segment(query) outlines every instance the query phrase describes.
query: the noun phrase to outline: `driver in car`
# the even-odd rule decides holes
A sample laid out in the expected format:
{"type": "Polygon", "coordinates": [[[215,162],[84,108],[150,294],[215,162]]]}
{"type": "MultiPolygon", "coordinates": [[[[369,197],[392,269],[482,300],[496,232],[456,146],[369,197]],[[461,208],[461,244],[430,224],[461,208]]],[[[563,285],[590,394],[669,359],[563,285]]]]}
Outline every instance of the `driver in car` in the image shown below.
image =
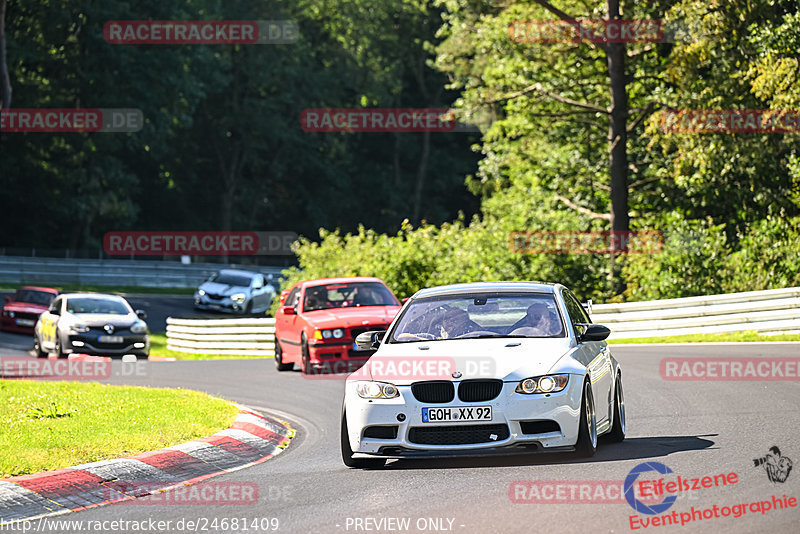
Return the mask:
{"type": "Polygon", "coordinates": [[[561,330],[560,322],[557,317],[548,307],[544,302],[537,302],[528,307],[525,316],[512,326],[510,332],[520,328],[532,328],[536,331],[535,335],[546,336],[550,336],[559,334],[561,330]]]}
{"type": "Polygon", "coordinates": [[[467,312],[458,308],[451,308],[444,314],[438,333],[440,338],[452,338],[460,336],[475,330],[478,325],[471,320],[467,312]]]}

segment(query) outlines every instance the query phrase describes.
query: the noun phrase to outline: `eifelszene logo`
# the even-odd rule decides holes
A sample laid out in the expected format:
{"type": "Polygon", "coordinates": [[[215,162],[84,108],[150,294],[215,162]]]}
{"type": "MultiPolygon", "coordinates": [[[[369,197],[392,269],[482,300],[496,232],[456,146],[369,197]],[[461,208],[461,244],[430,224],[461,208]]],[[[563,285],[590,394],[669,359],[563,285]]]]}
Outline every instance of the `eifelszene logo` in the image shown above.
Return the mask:
{"type": "Polygon", "coordinates": [[[778,446],[772,446],[769,451],[765,456],[753,460],[755,467],[763,466],[770,481],[774,483],[778,482],[782,483],[786,481],[792,468],[792,462],[789,458],[782,456],[778,446]]]}

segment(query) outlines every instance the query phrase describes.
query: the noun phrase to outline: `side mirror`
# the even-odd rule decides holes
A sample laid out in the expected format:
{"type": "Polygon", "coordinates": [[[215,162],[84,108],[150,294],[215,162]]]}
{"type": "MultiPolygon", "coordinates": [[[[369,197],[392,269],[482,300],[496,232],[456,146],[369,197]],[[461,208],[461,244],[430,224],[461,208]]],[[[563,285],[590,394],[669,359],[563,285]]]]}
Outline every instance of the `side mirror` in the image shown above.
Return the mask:
{"type": "Polygon", "coordinates": [[[279,311],[285,315],[296,315],[296,311],[294,307],[286,305],[287,306],[282,306],[279,311]]]}
{"type": "Polygon", "coordinates": [[[593,341],[603,341],[610,335],[611,331],[608,327],[597,324],[589,324],[579,323],[578,326],[584,326],[584,332],[578,336],[578,342],[593,341]]]}
{"type": "Polygon", "coordinates": [[[366,351],[375,350],[379,347],[381,338],[385,335],[386,330],[382,330],[378,331],[369,331],[359,334],[355,339],[355,343],[358,351],[366,351]]]}
{"type": "Polygon", "coordinates": [[[147,315],[145,311],[140,309],[135,311],[136,316],[140,319],[143,320],[147,318],[147,315]]]}
{"type": "Polygon", "coordinates": [[[284,289],[286,290],[282,290],[280,294],[280,303],[283,305],[290,291],[290,289],[284,289]]]}
{"type": "Polygon", "coordinates": [[[60,316],[60,309],[58,308],[51,308],[48,312],[54,315],[60,316]]]}

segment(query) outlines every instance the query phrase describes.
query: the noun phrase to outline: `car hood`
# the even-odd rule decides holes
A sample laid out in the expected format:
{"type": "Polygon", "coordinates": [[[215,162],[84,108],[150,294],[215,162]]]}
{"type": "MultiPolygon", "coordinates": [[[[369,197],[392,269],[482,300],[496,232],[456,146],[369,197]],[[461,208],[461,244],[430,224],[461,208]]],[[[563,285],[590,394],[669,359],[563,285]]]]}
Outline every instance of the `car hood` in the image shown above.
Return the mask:
{"type": "Polygon", "coordinates": [[[75,314],[66,314],[65,317],[72,322],[85,324],[90,327],[101,327],[107,324],[111,324],[117,327],[127,327],[132,325],[139,319],[136,315],[132,313],[124,315],[94,314],[90,313],[79,313],[75,314]]]}
{"type": "MultiPolygon", "coordinates": [[[[510,382],[559,371],[553,367],[566,355],[574,350],[568,338],[493,338],[495,339],[447,340],[382,345],[379,349],[361,369],[350,376],[347,380],[389,380],[397,385],[407,385],[417,381],[489,378],[510,382]]],[[[569,358],[570,364],[574,367],[575,361],[569,358]]]]}
{"type": "Polygon", "coordinates": [[[228,296],[234,294],[234,293],[249,292],[249,286],[239,286],[224,284],[213,282],[204,282],[199,288],[209,293],[228,296]]]}
{"type": "Polygon", "coordinates": [[[16,313],[23,313],[40,314],[48,310],[48,306],[44,306],[30,303],[20,302],[12,302],[6,304],[3,308],[3,310],[8,311],[12,311],[16,313]]]}
{"type": "Polygon", "coordinates": [[[380,326],[391,323],[400,308],[399,306],[367,306],[365,307],[357,307],[339,308],[327,310],[319,310],[308,312],[304,312],[304,316],[309,323],[318,328],[350,327],[357,326],[363,326],[368,327],[376,324],[380,326]]]}

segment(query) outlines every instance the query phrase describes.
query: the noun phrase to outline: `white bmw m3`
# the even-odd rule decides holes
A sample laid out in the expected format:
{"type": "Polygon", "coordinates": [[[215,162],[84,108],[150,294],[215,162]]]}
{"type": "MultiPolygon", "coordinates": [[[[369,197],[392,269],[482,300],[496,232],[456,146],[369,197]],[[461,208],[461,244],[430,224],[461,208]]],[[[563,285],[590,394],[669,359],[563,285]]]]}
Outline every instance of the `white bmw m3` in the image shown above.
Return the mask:
{"type": "Polygon", "coordinates": [[[365,332],[355,339],[359,350],[377,350],[364,367],[347,378],[341,424],[341,450],[344,463],[349,467],[380,468],[388,458],[444,457],[545,451],[572,451],[583,457],[594,455],[600,434],[617,443],[625,438],[625,410],[620,367],[605,341],[611,330],[594,323],[574,295],[564,285],[527,282],[494,282],[451,285],[421,290],[411,297],[386,331],[365,332]]]}

